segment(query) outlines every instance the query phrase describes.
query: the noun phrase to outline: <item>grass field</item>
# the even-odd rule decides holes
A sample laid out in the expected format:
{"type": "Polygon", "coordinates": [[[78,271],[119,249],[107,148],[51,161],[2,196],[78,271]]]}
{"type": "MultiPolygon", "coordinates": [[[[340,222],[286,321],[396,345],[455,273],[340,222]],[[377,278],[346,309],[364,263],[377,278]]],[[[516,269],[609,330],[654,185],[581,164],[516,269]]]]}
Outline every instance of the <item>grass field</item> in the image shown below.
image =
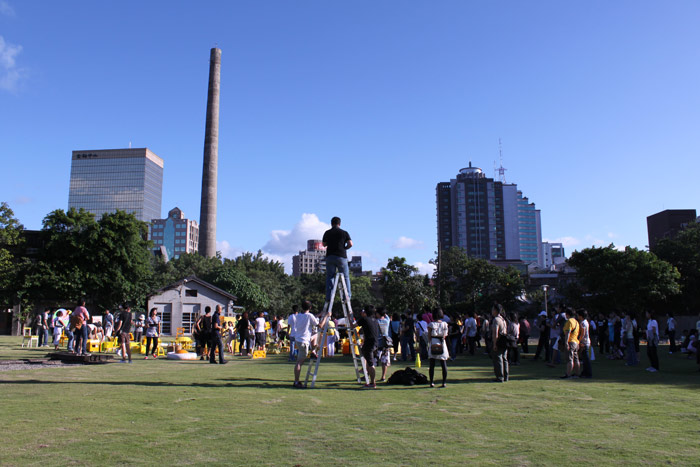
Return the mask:
{"type": "MultiPolygon", "coordinates": [[[[661,347],[661,372],[654,374],[643,371],[648,365],[643,348],[639,367],[625,367],[621,361],[596,360],[593,380],[559,380],[563,367],[552,369],[526,358],[511,370],[511,383],[493,384],[490,360],[483,356],[462,356],[449,365],[448,388],[380,386],[375,392],[358,389],[350,357],[323,359],[316,389],[292,389],[292,367],[283,355],[255,361],[231,356],[229,365],[210,365],[203,362],[136,361],[131,365],[112,364],[0,372],[0,421],[2,425],[1,465],[225,464],[314,466],[320,465],[420,465],[491,464],[495,465],[656,464],[700,465],[700,374],[695,363],[678,354],[671,356],[661,347]]],[[[44,350],[19,348],[21,338],[1,337],[0,359],[43,356],[44,350]]],[[[388,374],[402,367],[395,364],[388,374]]]]}

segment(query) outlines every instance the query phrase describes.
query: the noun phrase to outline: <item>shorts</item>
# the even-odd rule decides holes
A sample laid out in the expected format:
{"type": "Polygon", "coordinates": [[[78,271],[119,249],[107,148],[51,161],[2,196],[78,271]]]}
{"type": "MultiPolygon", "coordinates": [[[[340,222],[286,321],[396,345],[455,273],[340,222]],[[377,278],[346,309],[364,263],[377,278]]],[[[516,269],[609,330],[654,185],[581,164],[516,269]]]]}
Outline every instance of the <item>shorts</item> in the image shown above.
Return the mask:
{"type": "Polygon", "coordinates": [[[305,343],[299,342],[295,344],[298,351],[297,358],[297,362],[303,362],[306,358],[309,352],[310,343],[305,343]]]}
{"type": "Polygon", "coordinates": [[[569,349],[567,353],[567,356],[568,362],[574,364],[579,363],[578,350],[579,346],[578,343],[573,342],[569,342],[569,349]]]}
{"type": "Polygon", "coordinates": [[[119,332],[118,342],[121,344],[129,345],[130,341],[130,334],[126,332],[119,332]]]}
{"type": "Polygon", "coordinates": [[[264,332],[256,332],[255,335],[256,345],[261,346],[265,346],[266,342],[266,333],[264,332]]]}
{"type": "Polygon", "coordinates": [[[388,347],[387,349],[379,350],[377,351],[379,363],[383,366],[391,366],[391,365],[390,351],[388,347]]]}
{"type": "Polygon", "coordinates": [[[372,367],[376,367],[376,362],[375,347],[374,343],[366,343],[362,347],[361,352],[368,366],[372,367]]]}

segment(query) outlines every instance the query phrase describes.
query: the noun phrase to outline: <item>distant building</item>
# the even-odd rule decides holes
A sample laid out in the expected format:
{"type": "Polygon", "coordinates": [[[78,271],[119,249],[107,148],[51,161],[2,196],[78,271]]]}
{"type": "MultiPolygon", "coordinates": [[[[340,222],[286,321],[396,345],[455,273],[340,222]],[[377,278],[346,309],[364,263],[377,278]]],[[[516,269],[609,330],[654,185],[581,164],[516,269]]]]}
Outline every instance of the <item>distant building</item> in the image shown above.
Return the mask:
{"type": "Polygon", "coordinates": [[[348,264],[351,275],[355,276],[359,276],[363,275],[362,266],[362,256],[352,256],[352,257],[348,264]]]}
{"type": "Polygon", "coordinates": [[[148,296],[147,309],[157,308],[162,324],[162,335],[175,336],[178,328],[183,328],[184,334],[191,334],[193,326],[198,316],[205,311],[206,307],[210,307],[213,313],[216,305],[222,305],[222,316],[233,316],[236,309],[234,302],[238,300],[235,296],[204,281],[194,276],[190,276],[167,286],[148,296]]]}
{"type": "Polygon", "coordinates": [[[654,249],[658,241],[664,238],[671,238],[690,223],[696,220],[697,217],[695,209],[684,209],[682,210],[665,210],[647,217],[648,238],[650,251],[654,249]]]}
{"type": "Polygon", "coordinates": [[[322,240],[313,239],[307,241],[307,249],[299,252],[299,254],[292,257],[292,276],[299,277],[303,274],[313,274],[317,272],[326,272],[326,266],[325,260],[326,256],[326,249],[323,245],[322,240]]]}
{"type": "Polygon", "coordinates": [[[149,237],[153,242],[153,249],[160,251],[165,250],[167,254],[166,261],[170,259],[177,259],[181,254],[198,252],[199,236],[199,228],[196,221],[186,219],[184,213],[176,207],[169,212],[167,219],[152,219],[149,231],[149,237]]]}
{"type": "Polygon", "coordinates": [[[444,250],[454,246],[460,247],[471,257],[486,259],[490,261],[517,260],[543,267],[544,259],[541,243],[541,227],[540,212],[518,188],[516,184],[510,184],[488,178],[479,167],[472,167],[471,162],[468,167],[461,169],[457,177],[449,182],[438,182],[436,189],[438,248],[444,250]]]}
{"type": "Polygon", "coordinates": [[[98,219],[104,214],[121,210],[135,215],[139,220],[148,222],[161,216],[162,185],[163,175],[163,160],[146,148],[73,151],[71,167],[68,208],[82,208],[96,215],[98,219]]]}
{"type": "Polygon", "coordinates": [[[557,243],[543,242],[542,247],[544,259],[544,268],[549,270],[556,266],[565,262],[566,260],[565,251],[564,247],[562,243],[557,243]]]}

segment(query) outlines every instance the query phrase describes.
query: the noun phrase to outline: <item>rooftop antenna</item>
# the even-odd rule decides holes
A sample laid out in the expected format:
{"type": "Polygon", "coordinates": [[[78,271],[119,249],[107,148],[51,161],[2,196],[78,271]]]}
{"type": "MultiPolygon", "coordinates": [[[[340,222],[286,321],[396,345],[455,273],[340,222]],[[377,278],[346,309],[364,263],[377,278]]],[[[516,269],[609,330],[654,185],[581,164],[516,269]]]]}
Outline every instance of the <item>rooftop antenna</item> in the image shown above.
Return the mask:
{"type": "Polygon", "coordinates": [[[499,138],[499,151],[500,165],[501,166],[496,169],[495,169],[498,174],[498,178],[500,182],[505,184],[506,182],[505,171],[508,170],[503,167],[502,149],[501,138],[499,138]]]}

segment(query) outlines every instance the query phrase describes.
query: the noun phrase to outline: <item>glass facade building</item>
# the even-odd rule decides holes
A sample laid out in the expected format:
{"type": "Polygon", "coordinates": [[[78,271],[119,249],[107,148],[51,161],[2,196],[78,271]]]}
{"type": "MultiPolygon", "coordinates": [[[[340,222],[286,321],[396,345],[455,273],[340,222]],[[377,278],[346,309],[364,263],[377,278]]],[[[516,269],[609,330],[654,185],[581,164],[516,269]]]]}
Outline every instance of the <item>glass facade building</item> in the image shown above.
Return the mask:
{"type": "Polygon", "coordinates": [[[462,248],[469,256],[493,261],[518,260],[539,266],[543,263],[541,239],[540,211],[517,189],[517,185],[504,183],[487,177],[480,168],[470,165],[461,169],[457,177],[449,182],[438,182],[436,189],[438,233],[438,249],[443,250],[455,246],[462,248]]]}
{"type": "Polygon", "coordinates": [[[162,186],[163,180],[163,160],[146,148],[131,148],[127,149],[73,151],[71,169],[68,208],[82,208],[100,217],[104,214],[120,210],[133,214],[140,220],[147,222],[161,217],[162,186]]]}
{"type": "Polygon", "coordinates": [[[186,219],[184,213],[177,207],[169,211],[167,219],[152,219],[149,235],[154,245],[154,249],[158,250],[162,247],[166,249],[167,259],[178,259],[182,253],[194,253],[198,251],[199,230],[198,223],[193,220],[186,219]]]}

